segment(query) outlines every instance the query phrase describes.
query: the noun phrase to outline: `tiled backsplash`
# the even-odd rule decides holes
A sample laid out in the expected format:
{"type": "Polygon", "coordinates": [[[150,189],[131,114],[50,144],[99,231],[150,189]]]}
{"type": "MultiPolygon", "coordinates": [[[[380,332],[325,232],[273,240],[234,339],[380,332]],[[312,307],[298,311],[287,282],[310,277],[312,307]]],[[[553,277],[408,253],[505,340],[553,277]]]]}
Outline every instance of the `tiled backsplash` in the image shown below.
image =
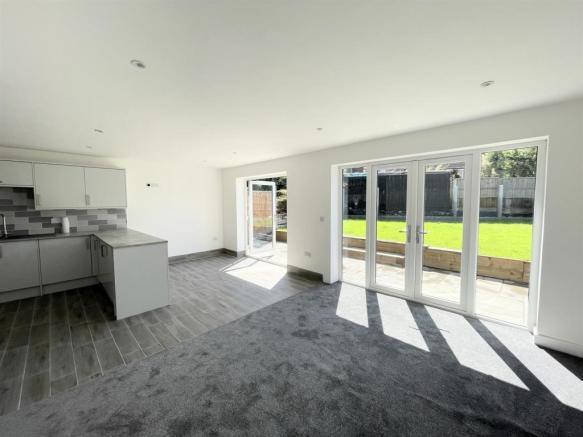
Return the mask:
{"type": "Polygon", "coordinates": [[[87,232],[125,228],[127,223],[126,209],[77,209],[55,210],[35,210],[33,188],[22,188],[0,187],[0,212],[6,216],[7,228],[10,235],[29,235],[57,233],[61,232],[61,217],[68,216],[70,220],[70,232],[87,232]]]}

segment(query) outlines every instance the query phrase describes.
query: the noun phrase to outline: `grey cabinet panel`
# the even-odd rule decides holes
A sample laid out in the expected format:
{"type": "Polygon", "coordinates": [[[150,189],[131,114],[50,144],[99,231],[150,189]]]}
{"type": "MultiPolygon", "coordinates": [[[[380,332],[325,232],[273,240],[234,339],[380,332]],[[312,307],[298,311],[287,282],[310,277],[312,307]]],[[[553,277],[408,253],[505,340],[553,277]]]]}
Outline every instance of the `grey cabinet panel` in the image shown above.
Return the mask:
{"type": "Polygon", "coordinates": [[[73,237],[69,238],[39,240],[41,263],[41,272],[43,284],[49,284],[83,278],[92,276],[91,242],[90,237],[73,237]]]}
{"type": "Polygon", "coordinates": [[[91,168],[88,167],[84,169],[85,173],[85,187],[87,198],[87,206],[93,208],[102,208],[106,207],[113,208],[124,208],[127,206],[126,193],[126,183],[125,170],[117,169],[91,168]]]}
{"type": "Polygon", "coordinates": [[[36,209],[75,208],[86,208],[85,195],[84,167],[50,164],[44,164],[34,163],[34,174],[35,182],[34,184],[36,209]]]}
{"type": "Polygon", "coordinates": [[[99,240],[99,252],[98,271],[99,269],[98,280],[103,286],[110,299],[116,307],[115,271],[114,270],[114,252],[111,247],[99,240]]]}
{"type": "Polygon", "coordinates": [[[28,162],[8,161],[0,161],[0,186],[33,186],[33,176],[32,163],[28,162]]]}
{"type": "Polygon", "coordinates": [[[99,252],[100,246],[100,242],[98,238],[93,236],[91,238],[91,245],[92,269],[92,273],[95,277],[99,275],[99,266],[100,250],[99,252]]]}
{"type": "Polygon", "coordinates": [[[0,292],[38,286],[40,285],[38,243],[37,241],[25,241],[19,242],[0,243],[0,292]]]}

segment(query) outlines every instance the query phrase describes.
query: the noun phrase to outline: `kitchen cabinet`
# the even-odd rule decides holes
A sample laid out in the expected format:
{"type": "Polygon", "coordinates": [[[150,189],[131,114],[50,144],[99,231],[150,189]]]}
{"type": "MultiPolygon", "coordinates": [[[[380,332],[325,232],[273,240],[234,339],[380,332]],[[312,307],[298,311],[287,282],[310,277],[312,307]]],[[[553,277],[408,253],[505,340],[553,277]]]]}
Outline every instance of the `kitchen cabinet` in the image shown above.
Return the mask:
{"type": "Polygon", "coordinates": [[[51,164],[34,163],[34,181],[35,203],[36,209],[78,208],[86,208],[84,172],[84,168],[75,166],[51,164]]]}
{"type": "Polygon", "coordinates": [[[33,186],[33,168],[32,163],[28,162],[10,161],[0,161],[0,186],[33,186]]]}
{"type": "Polygon", "coordinates": [[[125,170],[117,169],[95,168],[87,167],[84,169],[85,175],[85,188],[87,207],[94,208],[124,208],[127,206],[126,193],[126,183],[125,170]]]}
{"type": "Polygon", "coordinates": [[[74,280],[92,276],[91,239],[89,236],[62,238],[40,240],[39,242],[41,265],[41,276],[43,285],[74,280]]]}
{"type": "Polygon", "coordinates": [[[36,287],[40,285],[39,268],[39,264],[38,241],[16,241],[14,242],[0,243],[0,292],[36,287]]]}
{"type": "Polygon", "coordinates": [[[100,232],[93,235],[69,235],[52,238],[44,237],[24,241],[13,240],[0,243],[0,302],[4,302],[67,290],[92,286],[100,282],[114,306],[115,318],[121,319],[169,305],[168,270],[168,252],[167,241],[128,229],[100,232]]]}
{"type": "Polygon", "coordinates": [[[100,255],[98,280],[103,286],[108,296],[114,305],[116,319],[121,319],[169,305],[168,272],[168,264],[167,243],[163,242],[155,244],[123,247],[112,247],[100,241],[100,255]]]}

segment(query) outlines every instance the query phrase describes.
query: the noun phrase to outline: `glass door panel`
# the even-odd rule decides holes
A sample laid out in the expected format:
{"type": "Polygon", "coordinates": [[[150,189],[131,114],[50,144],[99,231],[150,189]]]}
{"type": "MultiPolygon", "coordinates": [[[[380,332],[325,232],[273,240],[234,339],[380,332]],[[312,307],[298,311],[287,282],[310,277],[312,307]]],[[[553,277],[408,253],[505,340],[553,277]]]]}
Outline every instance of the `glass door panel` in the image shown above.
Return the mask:
{"type": "Polygon", "coordinates": [[[531,258],[538,147],[519,148],[485,152],[481,154],[477,274],[475,286],[475,312],[480,315],[520,325],[526,325],[527,321],[531,258]]]}
{"type": "Polygon", "coordinates": [[[411,242],[411,232],[412,226],[410,222],[409,204],[410,190],[410,164],[374,167],[376,185],[376,207],[373,239],[376,241],[374,258],[373,283],[381,287],[400,293],[406,293],[409,287],[407,287],[409,247],[411,242]]]}
{"type": "Polygon", "coordinates": [[[366,218],[367,188],[367,167],[356,167],[354,168],[346,168],[342,170],[342,268],[342,280],[356,285],[365,286],[366,282],[366,238],[367,222],[366,218]]]}
{"type": "Polygon", "coordinates": [[[419,163],[419,185],[420,189],[419,198],[418,218],[415,231],[416,236],[418,264],[418,293],[423,298],[440,301],[446,305],[463,306],[462,282],[465,236],[467,228],[464,223],[466,173],[469,168],[469,157],[442,159],[434,161],[423,161],[419,163]]]}
{"type": "Polygon", "coordinates": [[[248,204],[249,212],[249,251],[251,255],[256,254],[262,254],[274,252],[276,243],[276,187],[274,182],[268,181],[249,181],[249,200],[248,204]]]}

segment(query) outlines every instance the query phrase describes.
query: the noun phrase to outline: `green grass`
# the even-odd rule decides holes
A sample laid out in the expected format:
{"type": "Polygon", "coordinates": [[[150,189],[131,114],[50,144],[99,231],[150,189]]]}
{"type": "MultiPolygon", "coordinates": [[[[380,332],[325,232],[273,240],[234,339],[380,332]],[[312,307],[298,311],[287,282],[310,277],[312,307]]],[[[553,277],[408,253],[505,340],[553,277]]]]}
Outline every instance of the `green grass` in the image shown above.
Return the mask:
{"type": "MultiPolygon", "coordinates": [[[[479,255],[522,260],[530,260],[531,255],[532,223],[500,220],[495,222],[484,222],[479,224],[479,255]]],[[[462,223],[430,221],[425,224],[426,233],[424,244],[433,247],[460,250],[462,241],[462,223]]],[[[382,240],[400,242],[405,242],[405,234],[398,232],[406,227],[403,221],[379,221],[377,231],[377,239],[382,240]]],[[[344,235],[365,238],[365,220],[350,220],[344,220],[344,235]]]]}

